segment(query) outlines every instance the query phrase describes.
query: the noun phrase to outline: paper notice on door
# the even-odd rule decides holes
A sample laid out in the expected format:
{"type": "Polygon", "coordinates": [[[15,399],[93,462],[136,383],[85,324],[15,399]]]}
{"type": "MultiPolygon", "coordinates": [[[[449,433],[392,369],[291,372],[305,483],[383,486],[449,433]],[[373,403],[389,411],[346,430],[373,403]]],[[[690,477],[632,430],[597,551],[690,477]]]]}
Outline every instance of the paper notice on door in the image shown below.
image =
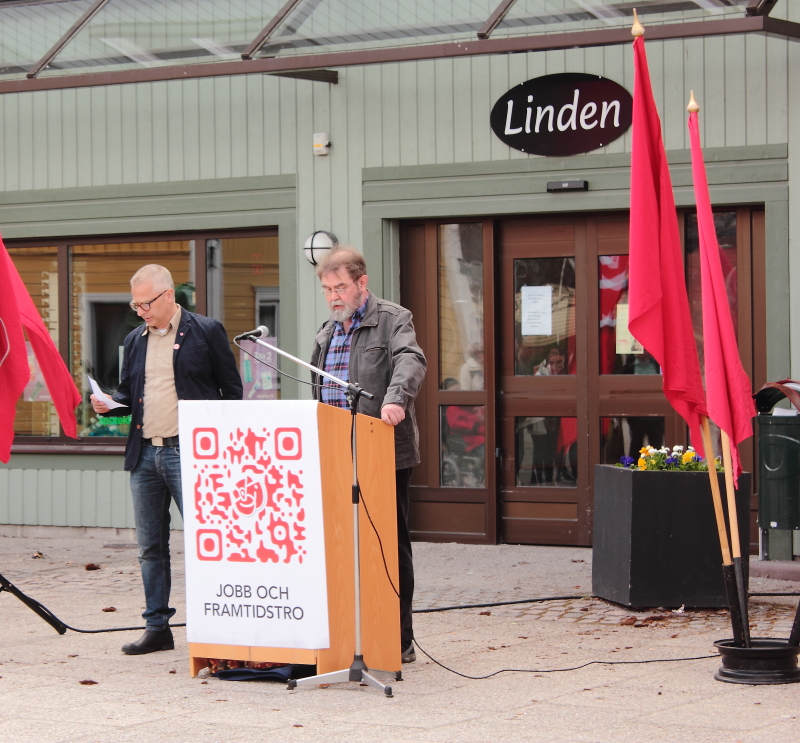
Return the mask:
{"type": "Polygon", "coordinates": [[[631,334],[628,326],[629,308],[629,304],[616,304],[616,354],[624,355],[629,354],[643,354],[643,347],[631,334]]]}
{"type": "Polygon", "coordinates": [[[93,393],[98,400],[104,403],[109,409],[113,409],[122,407],[126,407],[126,406],[113,400],[112,398],[101,390],[97,382],[89,375],[87,375],[93,393]]]}
{"type": "Polygon", "coordinates": [[[521,336],[552,336],[552,285],[521,287],[521,336]]]}

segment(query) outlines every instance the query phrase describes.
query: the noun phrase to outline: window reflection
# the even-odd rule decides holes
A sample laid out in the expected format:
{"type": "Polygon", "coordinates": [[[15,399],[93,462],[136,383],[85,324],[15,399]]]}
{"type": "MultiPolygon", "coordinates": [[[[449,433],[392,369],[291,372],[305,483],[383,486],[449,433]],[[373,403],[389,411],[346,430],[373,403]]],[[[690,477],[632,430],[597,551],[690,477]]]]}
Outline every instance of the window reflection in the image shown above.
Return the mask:
{"type": "Polygon", "coordinates": [[[485,427],[484,406],[451,406],[440,406],[441,455],[440,468],[442,487],[459,487],[480,488],[485,486],[485,427]]]}
{"type": "Polygon", "coordinates": [[[663,417],[647,416],[629,417],[613,417],[601,418],[601,464],[614,464],[619,462],[621,458],[626,456],[638,461],[640,449],[646,445],[656,448],[662,447],[665,442],[665,421],[663,417]]]}
{"type": "Polygon", "coordinates": [[[194,284],[192,276],[194,241],[166,240],[151,242],[78,245],[70,247],[71,307],[71,322],[70,369],[76,385],[83,395],[83,401],[77,411],[79,437],[113,436],[122,437],[127,436],[131,416],[96,416],[89,402],[90,391],[87,375],[91,374],[106,392],[113,394],[118,388],[124,339],[131,330],[140,326],[143,321],[127,306],[131,299],[130,278],[141,267],[152,262],[168,267],[174,280],[176,301],[189,310],[194,310],[194,284]]]}
{"type": "Polygon", "coordinates": [[[575,260],[571,257],[558,258],[522,259],[514,260],[515,324],[515,374],[527,376],[574,375],[576,370],[575,347],[575,260]]]}
{"type": "Polygon", "coordinates": [[[626,374],[649,375],[660,374],[660,367],[655,360],[628,331],[628,282],[629,259],[628,255],[614,255],[610,256],[600,256],[598,269],[599,283],[598,289],[600,326],[599,333],[600,374],[626,374]]]}
{"type": "MultiPolygon", "coordinates": [[[[34,248],[9,248],[8,252],[24,283],[54,342],[58,346],[58,282],[57,247],[38,247],[34,248]]],[[[17,403],[14,424],[14,434],[30,436],[57,436],[59,432],[59,422],[40,368],[29,342],[26,340],[27,354],[30,371],[30,379],[17,403]]]]}
{"type": "Polygon", "coordinates": [[[440,389],[484,390],[483,305],[483,256],[482,223],[439,225],[438,281],[439,301],[440,389]]]}
{"type": "Polygon", "coordinates": [[[515,463],[516,473],[516,485],[522,487],[576,487],[577,477],[577,417],[554,417],[515,417],[516,449],[515,463]]]}

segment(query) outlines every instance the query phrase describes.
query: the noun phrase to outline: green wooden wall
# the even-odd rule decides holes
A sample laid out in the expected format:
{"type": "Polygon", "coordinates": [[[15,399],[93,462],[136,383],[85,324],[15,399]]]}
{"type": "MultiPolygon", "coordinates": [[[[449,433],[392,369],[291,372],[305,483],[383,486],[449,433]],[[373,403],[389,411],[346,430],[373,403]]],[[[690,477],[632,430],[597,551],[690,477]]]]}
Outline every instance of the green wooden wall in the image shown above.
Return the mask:
{"type": "MultiPolygon", "coordinates": [[[[179,198],[203,191],[225,193],[224,226],[280,225],[282,286],[283,335],[289,348],[303,356],[327,311],[314,276],[299,249],[306,236],[318,229],[332,230],[340,239],[365,249],[372,287],[385,296],[397,299],[397,214],[381,214],[365,181],[365,171],[396,169],[405,186],[414,167],[460,169],[487,182],[545,169],[540,160],[507,148],[490,132],[488,115],[495,100],[515,84],[541,75],[567,71],[600,74],[633,89],[631,49],[627,46],[420,62],[340,69],[338,85],[260,75],[19,94],[0,96],[0,230],[6,238],[39,235],[118,233],[144,224],[177,230],[174,213],[181,212],[181,224],[218,218],[205,212],[180,211],[179,198]],[[312,133],[327,132],[333,145],[327,158],[312,155],[312,133]],[[291,204],[275,201],[284,184],[292,189],[291,204]],[[64,216],[64,208],[81,201],[87,211],[64,216]],[[158,203],[172,200],[176,208],[158,217],[158,203]]],[[[790,318],[800,316],[800,269],[800,189],[791,189],[792,174],[800,170],[800,43],[754,35],[646,43],[667,149],[687,150],[685,105],[691,88],[700,102],[703,143],[705,147],[748,152],[750,162],[763,147],[784,146],[787,176],[749,190],[751,202],[771,201],[767,226],[774,271],[780,274],[790,318]],[[784,197],[766,192],[780,179],[784,197]]],[[[81,466],[76,462],[35,474],[13,467],[0,473],[0,522],[19,523],[20,518],[54,519],[46,494],[41,508],[15,502],[19,478],[41,478],[41,493],[56,492],[62,480],[54,473],[81,466]]],[[[129,521],[120,507],[82,494],[80,510],[71,510],[68,519],[124,527],[129,521]]],[[[594,173],[608,180],[603,154],[623,156],[630,150],[629,134],[592,155],[594,173]]],[[[800,375],[800,339],[796,325],[789,328],[789,355],[794,376],[800,375]]],[[[72,483],[90,493],[107,488],[109,474],[72,483]]],[[[418,203],[421,215],[436,196],[436,184],[428,180],[418,203]]],[[[800,3],[779,3],[777,14],[800,22],[800,3]]],[[[438,199],[435,211],[444,217],[447,199],[438,199]]],[[[381,177],[380,188],[389,189],[391,180],[381,177]]],[[[624,177],[618,184],[624,200],[624,177]]]]}

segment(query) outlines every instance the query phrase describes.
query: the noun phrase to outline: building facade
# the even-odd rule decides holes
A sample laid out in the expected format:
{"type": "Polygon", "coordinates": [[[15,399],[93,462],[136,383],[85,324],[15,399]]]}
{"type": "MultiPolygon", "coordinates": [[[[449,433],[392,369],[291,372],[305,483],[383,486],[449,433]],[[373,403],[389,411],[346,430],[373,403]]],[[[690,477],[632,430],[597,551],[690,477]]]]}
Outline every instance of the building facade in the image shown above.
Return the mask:
{"type": "MultiPolygon", "coordinates": [[[[305,358],[328,311],[302,244],[317,229],[364,250],[373,292],[411,307],[430,370],[418,404],[424,462],[413,473],[413,528],[416,539],[591,545],[593,467],[636,451],[641,444],[685,443],[685,428],[662,396],[659,371],[647,354],[624,343],[631,132],[590,153],[542,158],[512,148],[492,132],[489,116],[497,100],[519,83],[550,74],[581,73],[603,76],[632,92],[633,68],[630,43],[339,66],[337,82],[260,73],[8,92],[0,94],[0,230],[79,387],[88,401],[88,373],[112,391],[119,373],[119,345],[135,319],[127,309],[129,276],[142,264],[155,261],[171,268],[185,306],[221,319],[231,335],[266,323],[285,350],[305,358]],[[544,295],[549,320],[539,327],[528,311],[544,295]],[[588,190],[548,191],[548,183],[585,180],[588,190]],[[314,153],[314,133],[325,133],[332,146],[324,157],[314,153]]],[[[800,374],[800,336],[792,321],[800,303],[800,190],[790,178],[800,167],[800,42],[786,35],[753,32],[647,40],[647,53],[673,179],[693,311],[699,320],[699,280],[686,109],[690,89],[698,99],[709,180],[743,361],[756,390],[765,382],[800,374]]],[[[79,410],[79,442],[64,438],[34,368],[15,422],[17,437],[10,463],[0,468],[0,525],[133,527],[121,452],[126,420],[97,421],[86,401],[79,410]]],[[[239,361],[251,397],[308,397],[308,388],[239,361]]],[[[800,9],[786,1],[773,7],[770,17],[800,23],[800,9]]],[[[755,448],[745,445],[742,460],[752,469],[755,448]]],[[[718,3],[745,17],[745,3],[718,3]]]]}

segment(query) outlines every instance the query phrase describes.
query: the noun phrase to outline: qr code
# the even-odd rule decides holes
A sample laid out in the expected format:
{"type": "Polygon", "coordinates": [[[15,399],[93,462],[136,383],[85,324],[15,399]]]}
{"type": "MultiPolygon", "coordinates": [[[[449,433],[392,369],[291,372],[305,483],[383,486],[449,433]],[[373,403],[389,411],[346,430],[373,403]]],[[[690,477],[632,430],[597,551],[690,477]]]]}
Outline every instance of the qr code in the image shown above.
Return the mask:
{"type": "Polygon", "coordinates": [[[302,460],[302,432],[297,428],[281,428],[270,431],[264,428],[257,432],[250,428],[243,430],[239,428],[225,435],[213,428],[196,428],[192,433],[196,457],[193,505],[197,528],[197,557],[201,560],[274,563],[302,563],[307,551],[303,544],[306,539],[302,460]]]}

